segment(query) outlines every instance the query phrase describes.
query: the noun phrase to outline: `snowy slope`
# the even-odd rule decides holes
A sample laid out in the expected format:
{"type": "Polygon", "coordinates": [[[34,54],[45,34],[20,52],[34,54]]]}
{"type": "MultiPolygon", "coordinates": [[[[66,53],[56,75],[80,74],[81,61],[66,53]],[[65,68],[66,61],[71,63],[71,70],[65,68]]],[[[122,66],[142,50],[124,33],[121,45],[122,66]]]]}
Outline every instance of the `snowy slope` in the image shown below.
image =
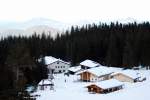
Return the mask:
{"type": "Polygon", "coordinates": [[[89,94],[86,89],[85,86],[91,82],[86,83],[77,81],[78,77],[74,75],[69,77],[62,75],[64,74],[55,75],[55,81],[54,79],[55,85],[55,90],[53,91],[48,90],[44,91],[37,90],[39,91],[36,92],[32,94],[37,94],[42,95],[36,99],[39,100],[61,100],[84,100],[82,99],[91,100],[130,100],[134,99],[139,100],[145,100],[149,98],[150,98],[149,92],[150,88],[150,80],[149,75],[150,77],[150,71],[142,70],[140,71],[138,71],[147,77],[147,80],[143,82],[133,83],[124,83],[125,85],[124,89],[112,93],[104,94],[89,94]],[[66,83],[65,81],[66,79],[66,83]]]}

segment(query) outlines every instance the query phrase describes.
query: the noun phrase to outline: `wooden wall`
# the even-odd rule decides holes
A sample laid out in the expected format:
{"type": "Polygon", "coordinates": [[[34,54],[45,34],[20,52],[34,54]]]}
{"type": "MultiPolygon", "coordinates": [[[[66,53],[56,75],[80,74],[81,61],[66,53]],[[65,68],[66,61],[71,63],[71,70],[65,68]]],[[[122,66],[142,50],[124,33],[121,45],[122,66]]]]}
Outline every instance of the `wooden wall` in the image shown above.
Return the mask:
{"type": "Polygon", "coordinates": [[[90,81],[91,73],[87,72],[84,72],[80,74],[81,80],[84,81],[90,81]]]}
{"type": "Polygon", "coordinates": [[[134,81],[135,80],[121,73],[117,73],[119,74],[116,74],[112,76],[113,78],[123,82],[129,82],[133,83],[134,81]]]}

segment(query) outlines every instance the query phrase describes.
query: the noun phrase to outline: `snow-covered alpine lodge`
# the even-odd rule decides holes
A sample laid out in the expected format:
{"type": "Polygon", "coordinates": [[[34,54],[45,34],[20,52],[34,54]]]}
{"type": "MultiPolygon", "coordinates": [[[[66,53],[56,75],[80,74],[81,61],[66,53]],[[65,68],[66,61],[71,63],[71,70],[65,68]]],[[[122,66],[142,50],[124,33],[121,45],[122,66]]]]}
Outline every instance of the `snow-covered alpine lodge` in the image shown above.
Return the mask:
{"type": "Polygon", "coordinates": [[[51,56],[46,56],[45,58],[44,56],[45,64],[49,70],[49,71],[52,70],[53,70],[54,73],[57,73],[68,72],[68,68],[72,65],[68,62],[64,61],[60,59],[55,58],[51,56]]]}

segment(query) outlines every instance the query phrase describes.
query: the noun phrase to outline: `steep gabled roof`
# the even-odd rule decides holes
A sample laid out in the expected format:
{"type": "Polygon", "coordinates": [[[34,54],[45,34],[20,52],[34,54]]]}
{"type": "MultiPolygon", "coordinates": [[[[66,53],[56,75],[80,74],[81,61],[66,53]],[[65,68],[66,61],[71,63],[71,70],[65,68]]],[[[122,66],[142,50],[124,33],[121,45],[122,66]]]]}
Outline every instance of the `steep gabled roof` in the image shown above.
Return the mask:
{"type": "Polygon", "coordinates": [[[48,65],[57,61],[59,60],[51,56],[45,56],[44,61],[45,59],[45,64],[48,65]]]}
{"type": "Polygon", "coordinates": [[[81,71],[78,73],[76,74],[80,74],[84,72],[88,72],[95,75],[99,77],[100,76],[113,73],[115,71],[104,66],[100,66],[100,67],[93,68],[81,71]]]}
{"type": "Polygon", "coordinates": [[[108,89],[120,86],[125,85],[123,83],[115,79],[109,79],[111,80],[107,80],[95,83],[89,85],[86,87],[93,85],[95,85],[103,89],[108,89]]]}
{"type": "Polygon", "coordinates": [[[124,70],[122,71],[116,72],[111,75],[115,75],[120,73],[133,79],[135,79],[141,77],[141,74],[136,72],[133,70],[124,70]]]}
{"type": "Polygon", "coordinates": [[[48,65],[49,65],[58,61],[61,62],[68,64],[71,64],[68,62],[66,62],[60,59],[54,58],[56,57],[49,56],[45,56],[44,60],[45,58],[45,64],[48,65]]]}
{"type": "Polygon", "coordinates": [[[100,65],[100,64],[91,60],[88,60],[88,59],[80,63],[80,65],[87,66],[88,67],[92,67],[90,68],[95,67],[96,67],[100,65]]]}
{"type": "Polygon", "coordinates": [[[69,70],[73,72],[77,72],[81,70],[81,66],[73,66],[75,67],[71,67],[67,70],[69,70]]]}
{"type": "Polygon", "coordinates": [[[52,84],[50,80],[46,79],[41,80],[38,84],[39,85],[47,85],[52,84]]]}

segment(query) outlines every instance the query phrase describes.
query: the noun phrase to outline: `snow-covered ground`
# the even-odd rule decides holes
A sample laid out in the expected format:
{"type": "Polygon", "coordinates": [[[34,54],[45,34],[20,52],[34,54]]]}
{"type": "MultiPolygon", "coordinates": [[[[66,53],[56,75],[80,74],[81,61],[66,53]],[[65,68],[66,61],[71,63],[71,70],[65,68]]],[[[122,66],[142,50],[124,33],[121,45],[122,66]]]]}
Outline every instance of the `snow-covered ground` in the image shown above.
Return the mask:
{"type": "Polygon", "coordinates": [[[125,84],[124,89],[114,92],[106,94],[92,94],[88,93],[87,87],[86,89],[85,86],[90,83],[88,82],[79,82],[77,81],[78,77],[75,75],[65,76],[62,74],[58,74],[53,77],[55,77],[54,82],[55,86],[54,87],[55,90],[54,91],[46,90],[43,91],[39,90],[32,95],[37,94],[41,96],[37,97],[37,100],[85,100],[83,99],[90,100],[134,100],[132,99],[141,100],[148,100],[150,97],[149,93],[150,87],[150,70],[139,70],[139,72],[146,76],[147,80],[142,82],[132,83],[123,83],[125,84]]]}

